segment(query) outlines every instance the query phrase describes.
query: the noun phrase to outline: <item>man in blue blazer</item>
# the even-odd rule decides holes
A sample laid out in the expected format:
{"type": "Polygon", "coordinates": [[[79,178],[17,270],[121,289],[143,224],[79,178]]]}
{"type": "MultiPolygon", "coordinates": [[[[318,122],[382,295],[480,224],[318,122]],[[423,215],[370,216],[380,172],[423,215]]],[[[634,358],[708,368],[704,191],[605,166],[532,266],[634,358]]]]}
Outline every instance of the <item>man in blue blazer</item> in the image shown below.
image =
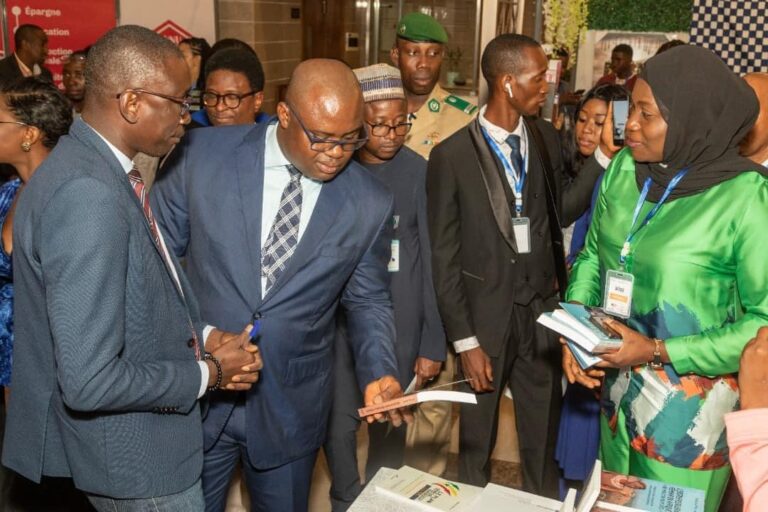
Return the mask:
{"type": "Polygon", "coordinates": [[[247,389],[258,377],[243,365],[261,366],[254,348],[247,346],[248,332],[221,344],[224,333],[209,328],[206,358],[202,360],[204,327],[189,283],[157,230],[130,159],[139,151],[156,156],[163,154],[183,135],[190,105],[184,96],[189,77],[181,52],[171,42],[140,26],[121,26],[109,32],[93,46],[86,81],[89,92],[82,116],[32,176],[20,197],[14,218],[15,337],[12,390],[4,439],[3,464],[38,483],[42,476],[71,477],[99,511],[141,511],[160,508],[170,512],[198,512],[204,509],[201,489],[202,445],[201,415],[197,400],[208,388],[247,389]]]}
{"type": "MultiPolygon", "coordinates": [[[[197,129],[175,152],[166,171],[153,188],[153,208],[175,254],[186,257],[188,275],[200,301],[202,319],[226,329],[255,319],[260,323],[259,345],[264,364],[259,384],[239,397],[213,395],[204,425],[205,451],[203,486],[208,511],[223,511],[232,468],[240,460],[254,508],[272,512],[306,510],[312,470],[318,450],[324,440],[330,406],[335,312],[340,303],[346,312],[357,377],[368,405],[401,394],[393,348],[394,322],[388,286],[389,238],[384,234],[392,215],[393,199],[387,188],[349,158],[365,141],[362,119],[363,100],[355,75],[342,62],[318,59],[306,61],[295,69],[285,100],[277,105],[277,120],[259,125],[197,129]]],[[[396,411],[390,419],[398,425],[402,418],[396,411]]]]}

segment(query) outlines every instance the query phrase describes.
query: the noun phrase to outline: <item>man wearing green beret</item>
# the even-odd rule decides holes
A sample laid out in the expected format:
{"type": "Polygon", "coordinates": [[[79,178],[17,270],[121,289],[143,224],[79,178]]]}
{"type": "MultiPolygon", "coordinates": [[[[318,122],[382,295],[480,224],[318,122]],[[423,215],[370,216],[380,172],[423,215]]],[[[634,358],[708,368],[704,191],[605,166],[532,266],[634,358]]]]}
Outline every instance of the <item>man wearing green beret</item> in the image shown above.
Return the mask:
{"type": "MultiPolygon", "coordinates": [[[[438,84],[444,53],[444,47],[448,40],[447,32],[434,17],[417,12],[404,15],[397,25],[396,41],[391,53],[392,62],[400,71],[405,92],[409,117],[412,127],[405,140],[406,146],[428,160],[431,150],[438,144],[465,126],[475,117],[477,106],[449,93],[438,84]]],[[[437,475],[444,473],[447,463],[451,424],[451,405],[446,402],[431,402],[423,404],[415,411],[413,423],[408,426],[407,439],[406,464],[437,475]]],[[[438,386],[447,384],[454,380],[454,355],[449,349],[443,369],[432,384],[438,386]]]]}
{"type": "Polygon", "coordinates": [[[405,15],[398,23],[395,44],[391,52],[392,63],[400,69],[407,98],[409,115],[412,128],[406,139],[405,145],[427,159],[433,147],[469,123],[477,111],[477,106],[446,91],[438,84],[444,53],[444,45],[449,41],[445,30],[435,18],[419,12],[414,12],[405,15]]]}

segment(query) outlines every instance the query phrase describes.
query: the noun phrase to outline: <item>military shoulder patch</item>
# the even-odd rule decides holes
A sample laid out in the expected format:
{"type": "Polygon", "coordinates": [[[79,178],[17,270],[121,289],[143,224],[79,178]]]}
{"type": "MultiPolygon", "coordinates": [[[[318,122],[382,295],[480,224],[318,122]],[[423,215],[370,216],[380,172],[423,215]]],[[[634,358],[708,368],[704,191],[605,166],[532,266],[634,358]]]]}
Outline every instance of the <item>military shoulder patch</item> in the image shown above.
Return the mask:
{"type": "Polygon", "coordinates": [[[474,114],[478,107],[475,105],[454,95],[450,95],[445,98],[445,102],[450,105],[460,110],[469,115],[474,114]]]}
{"type": "Polygon", "coordinates": [[[429,111],[434,112],[439,112],[440,110],[440,102],[436,99],[432,98],[434,99],[430,99],[428,103],[428,107],[429,111]]]}

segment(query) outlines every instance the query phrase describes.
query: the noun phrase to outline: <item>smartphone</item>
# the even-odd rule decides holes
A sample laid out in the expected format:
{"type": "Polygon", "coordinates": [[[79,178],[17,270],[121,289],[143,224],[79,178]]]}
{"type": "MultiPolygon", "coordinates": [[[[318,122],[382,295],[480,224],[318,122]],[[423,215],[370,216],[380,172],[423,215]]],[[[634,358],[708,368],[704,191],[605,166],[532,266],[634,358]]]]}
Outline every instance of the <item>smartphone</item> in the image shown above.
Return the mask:
{"type": "Polygon", "coordinates": [[[613,144],[616,146],[624,146],[625,130],[628,116],[629,102],[628,100],[613,100],[613,144]]]}
{"type": "Polygon", "coordinates": [[[599,329],[603,334],[612,339],[622,339],[621,335],[614,329],[608,325],[605,321],[609,319],[615,321],[619,322],[620,320],[612,315],[609,314],[600,308],[592,307],[585,307],[589,313],[589,321],[599,329]]]}

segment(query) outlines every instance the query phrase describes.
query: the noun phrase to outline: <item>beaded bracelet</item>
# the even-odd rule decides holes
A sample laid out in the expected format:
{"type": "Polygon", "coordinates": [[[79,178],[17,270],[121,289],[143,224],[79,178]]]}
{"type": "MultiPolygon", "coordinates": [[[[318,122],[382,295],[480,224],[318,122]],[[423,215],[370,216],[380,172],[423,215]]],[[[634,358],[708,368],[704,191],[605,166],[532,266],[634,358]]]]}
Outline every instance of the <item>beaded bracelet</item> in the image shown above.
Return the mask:
{"type": "Polygon", "coordinates": [[[213,356],[210,352],[205,352],[204,359],[212,361],[216,367],[217,375],[215,383],[211,386],[207,387],[207,392],[212,392],[220,389],[223,377],[223,373],[221,365],[218,359],[213,356]]]}

